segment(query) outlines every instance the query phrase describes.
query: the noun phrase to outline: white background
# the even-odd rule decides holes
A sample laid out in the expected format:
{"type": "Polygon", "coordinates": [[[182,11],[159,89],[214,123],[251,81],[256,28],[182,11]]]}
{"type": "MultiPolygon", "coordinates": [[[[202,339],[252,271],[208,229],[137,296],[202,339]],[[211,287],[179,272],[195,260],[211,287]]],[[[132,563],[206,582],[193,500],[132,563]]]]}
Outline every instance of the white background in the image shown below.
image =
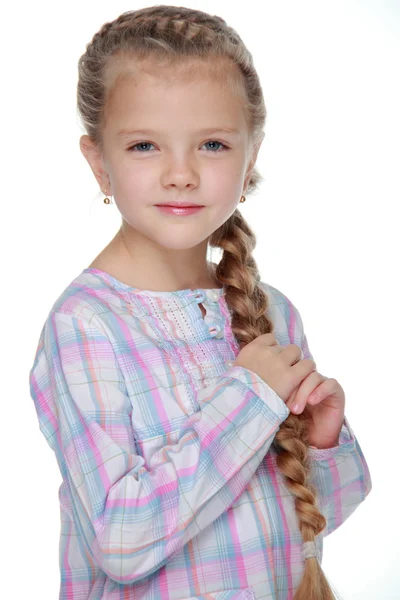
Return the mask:
{"type": "MultiPolygon", "coordinates": [[[[400,597],[398,460],[399,420],[399,282],[400,118],[400,1],[260,1],[232,2],[199,0],[182,4],[223,16],[239,33],[251,51],[263,85],[268,114],[265,137],[257,164],[265,179],[258,193],[240,207],[259,239],[255,254],[263,279],[279,289],[299,308],[318,371],[339,381],[346,392],[346,413],[367,459],[373,479],[373,491],[346,523],[325,540],[323,568],[343,600],[388,600],[400,597]]],[[[80,127],[76,111],[77,61],[97,29],[123,12],[154,3],[89,0],[80,3],[24,2],[2,9],[2,196],[2,303],[3,323],[1,473],[3,572],[2,590],[10,588],[6,598],[54,600],[58,597],[59,488],[61,478],[54,455],[41,434],[27,380],[41,328],[55,299],[115,235],[121,219],[115,206],[106,206],[89,166],[79,150],[80,127]]]]}

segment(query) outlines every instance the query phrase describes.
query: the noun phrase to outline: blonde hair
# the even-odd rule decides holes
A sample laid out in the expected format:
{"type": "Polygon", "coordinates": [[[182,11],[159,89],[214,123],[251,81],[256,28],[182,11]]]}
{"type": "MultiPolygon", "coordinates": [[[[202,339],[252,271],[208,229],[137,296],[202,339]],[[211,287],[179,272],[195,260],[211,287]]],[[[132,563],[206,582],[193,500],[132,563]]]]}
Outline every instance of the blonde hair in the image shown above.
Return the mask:
{"type": "MultiPolygon", "coordinates": [[[[88,136],[102,150],[102,129],[108,117],[107,107],[117,84],[122,78],[132,76],[135,66],[155,59],[160,64],[173,65],[178,75],[196,78],[205,66],[208,74],[229,85],[234,93],[241,94],[248,125],[254,144],[262,139],[266,116],[266,110],[260,82],[253,64],[252,56],[239,36],[222,18],[189,8],[160,5],[123,13],[114,21],[104,24],[87,46],[78,63],[79,77],[77,89],[77,104],[79,113],[88,136]],[[132,74],[123,69],[125,59],[131,59],[132,74]]],[[[273,322],[267,317],[268,297],[261,284],[258,269],[252,254],[257,238],[237,208],[229,219],[209,237],[209,246],[222,249],[222,257],[216,268],[215,277],[226,289],[225,297],[232,316],[232,330],[241,348],[259,336],[273,331],[273,322]]],[[[285,476],[285,483],[294,497],[299,526],[304,542],[311,541],[326,528],[326,518],[318,511],[315,490],[308,481],[310,466],[308,457],[307,422],[302,415],[296,416],[290,413],[275,436],[274,446],[277,450],[277,465],[285,476]]],[[[316,557],[305,559],[304,575],[293,600],[335,600],[334,595],[316,557]]],[[[245,193],[253,194],[262,178],[254,166],[245,193]]]]}

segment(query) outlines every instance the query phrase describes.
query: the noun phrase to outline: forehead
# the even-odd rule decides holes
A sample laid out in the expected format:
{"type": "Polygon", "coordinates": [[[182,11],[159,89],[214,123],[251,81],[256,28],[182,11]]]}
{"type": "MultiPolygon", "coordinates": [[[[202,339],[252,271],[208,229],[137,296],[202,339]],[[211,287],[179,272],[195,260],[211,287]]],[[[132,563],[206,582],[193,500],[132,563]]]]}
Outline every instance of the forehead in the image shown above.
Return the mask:
{"type": "Polygon", "coordinates": [[[224,59],[209,63],[202,59],[173,62],[139,61],[121,57],[112,64],[107,75],[107,90],[106,113],[109,120],[118,121],[135,120],[135,115],[148,116],[157,121],[162,122],[173,117],[175,121],[195,118],[200,124],[211,117],[220,118],[224,117],[225,122],[230,120],[232,125],[244,125],[244,91],[240,72],[232,62],[224,59]]]}
{"type": "Polygon", "coordinates": [[[230,58],[221,56],[213,57],[152,57],[140,58],[126,52],[120,52],[109,57],[105,74],[105,80],[106,88],[111,91],[121,83],[145,78],[162,83],[167,87],[177,83],[184,83],[189,84],[200,79],[205,79],[218,83],[224,87],[230,88],[232,92],[238,94],[243,92],[243,79],[239,68],[230,58]]]}

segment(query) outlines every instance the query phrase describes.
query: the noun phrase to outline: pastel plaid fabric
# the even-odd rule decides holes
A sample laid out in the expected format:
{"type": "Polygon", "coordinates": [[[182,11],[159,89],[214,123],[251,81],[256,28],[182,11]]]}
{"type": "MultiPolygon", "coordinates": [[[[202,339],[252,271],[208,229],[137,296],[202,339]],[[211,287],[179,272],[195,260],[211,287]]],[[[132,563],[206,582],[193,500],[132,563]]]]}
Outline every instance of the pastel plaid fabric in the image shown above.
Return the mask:
{"type": "MultiPolygon", "coordinates": [[[[77,600],[212,600],[291,600],[303,574],[304,561],[294,502],[276,465],[275,434],[289,413],[285,403],[263,379],[248,369],[229,365],[240,351],[231,329],[230,313],[222,289],[180,290],[172,293],[136,290],[99,269],[87,268],[70,283],[51,308],[41,332],[29,380],[40,429],[55,454],[63,478],[59,491],[61,525],[59,553],[60,575],[60,599],[77,600]],[[203,317],[200,303],[207,311],[203,317]]],[[[338,528],[365,498],[372,487],[367,462],[346,418],[336,447],[323,450],[311,449],[312,481],[318,492],[318,503],[329,524],[316,540],[322,557],[323,537],[338,528]]],[[[282,346],[293,342],[301,347],[305,358],[311,357],[299,312],[286,296],[271,285],[262,283],[269,295],[268,313],[275,325],[274,335],[282,346]]]]}

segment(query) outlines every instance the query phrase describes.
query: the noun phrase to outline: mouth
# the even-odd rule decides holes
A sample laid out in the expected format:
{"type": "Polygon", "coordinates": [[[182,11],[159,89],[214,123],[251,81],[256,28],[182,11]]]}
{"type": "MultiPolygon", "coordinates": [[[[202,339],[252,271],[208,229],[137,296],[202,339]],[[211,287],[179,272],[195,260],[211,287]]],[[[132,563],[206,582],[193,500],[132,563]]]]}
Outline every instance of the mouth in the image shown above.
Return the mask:
{"type": "Polygon", "coordinates": [[[160,207],[164,207],[183,208],[199,208],[204,206],[205,205],[200,205],[193,203],[188,203],[184,204],[180,203],[167,203],[163,204],[159,204],[154,206],[160,207]]]}
{"type": "Polygon", "coordinates": [[[199,212],[205,206],[195,205],[186,206],[180,205],[154,205],[163,213],[168,215],[184,216],[193,214],[199,212]]]}

